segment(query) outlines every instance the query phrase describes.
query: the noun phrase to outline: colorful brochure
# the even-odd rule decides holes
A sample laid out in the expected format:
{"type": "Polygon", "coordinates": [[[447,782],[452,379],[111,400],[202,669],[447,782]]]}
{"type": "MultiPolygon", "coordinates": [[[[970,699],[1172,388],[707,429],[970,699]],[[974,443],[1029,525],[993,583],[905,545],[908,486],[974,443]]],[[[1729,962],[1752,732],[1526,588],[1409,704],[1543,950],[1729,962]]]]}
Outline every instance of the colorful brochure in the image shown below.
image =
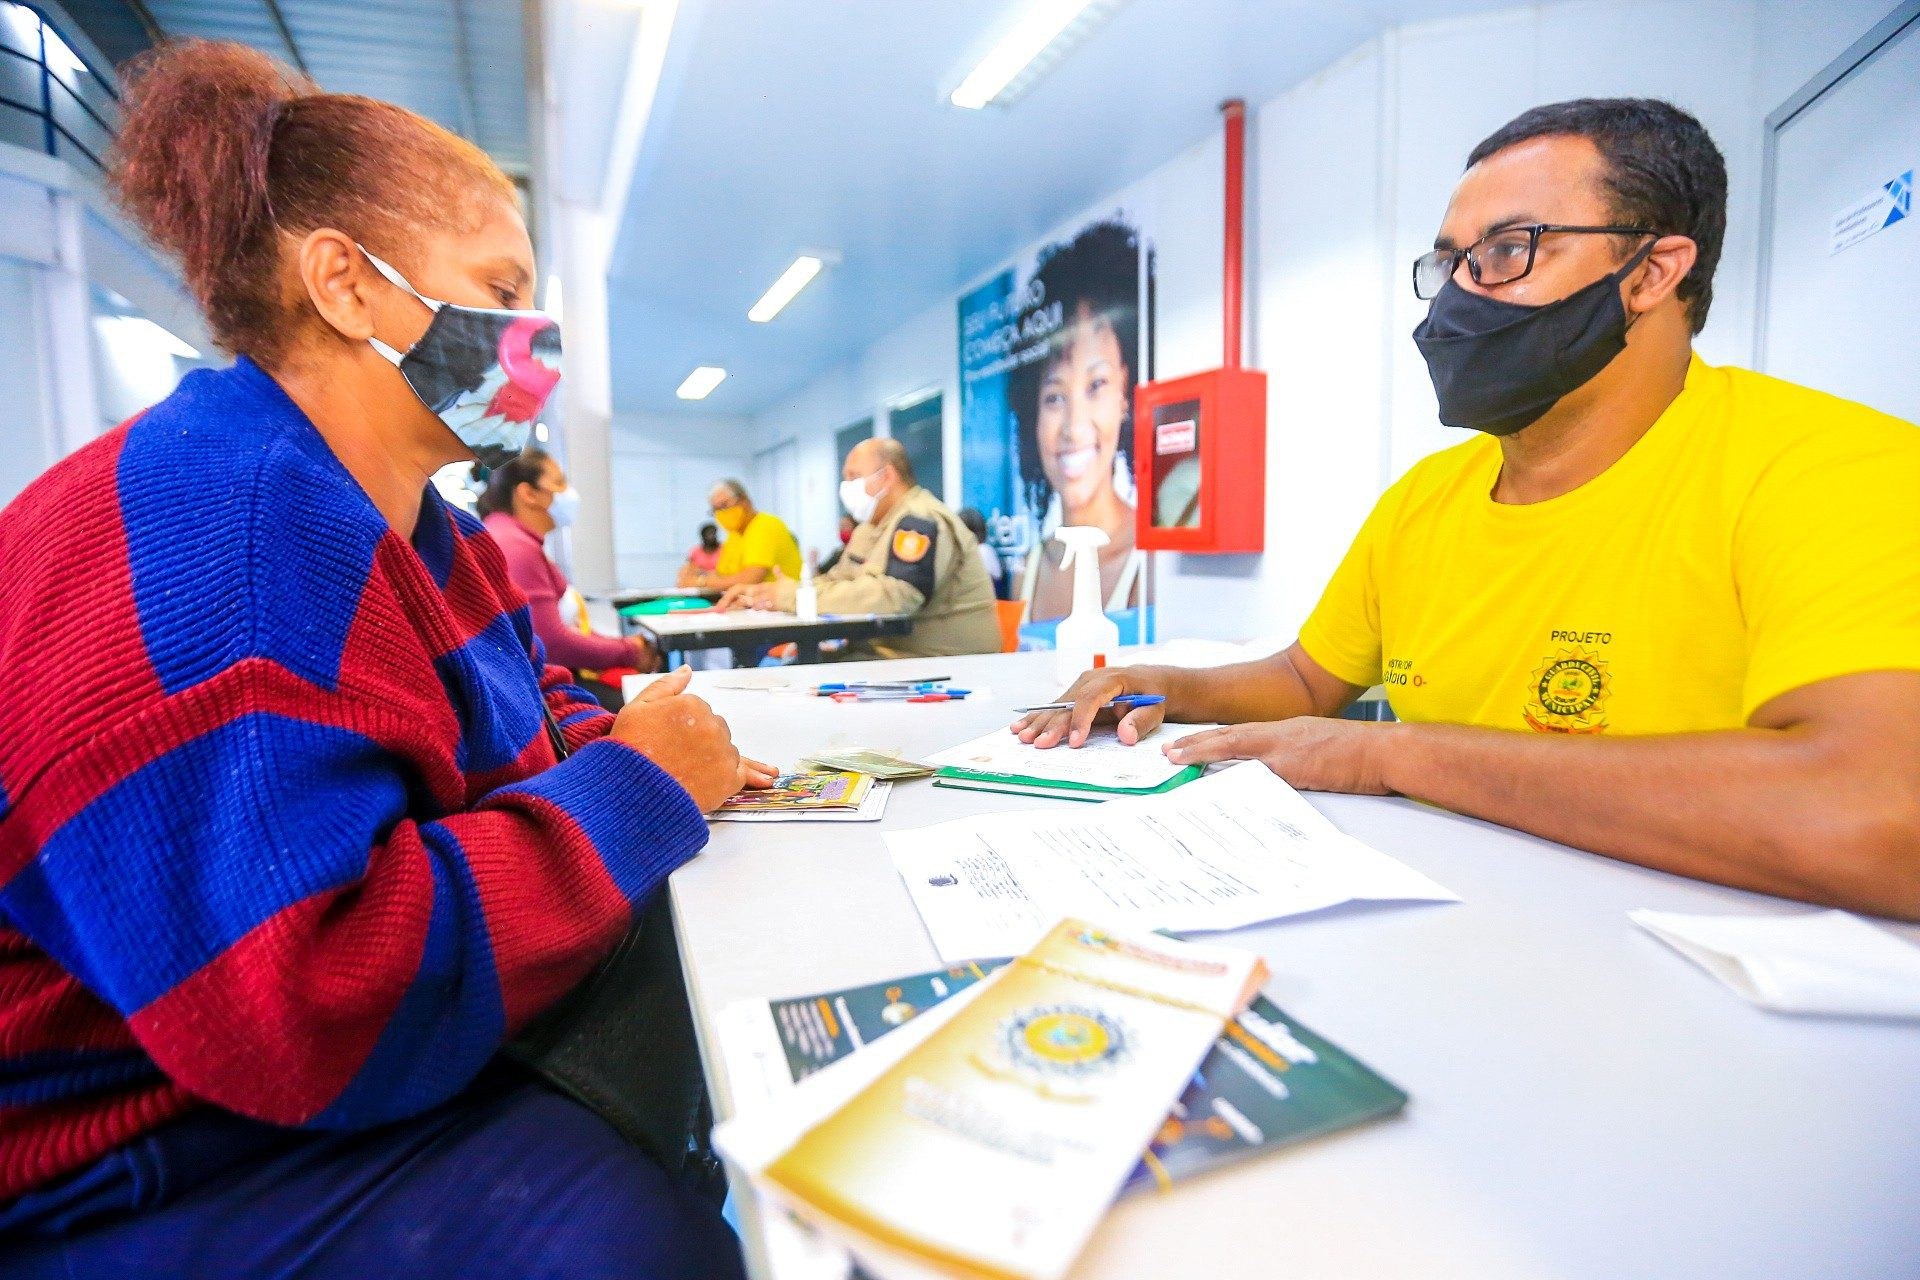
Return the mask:
{"type": "Polygon", "coordinates": [[[854,771],[788,773],[780,775],[771,787],[763,790],[743,790],[723,801],[719,812],[723,814],[746,813],[788,813],[859,809],[874,782],[872,777],[854,771]]]}
{"type": "Polygon", "coordinates": [[[977,987],[893,1062],[807,1125],[793,1140],[748,1163],[757,1180],[815,1219],[878,1251],[957,1273],[1045,1280],[1065,1273],[1216,1040],[1266,977],[1265,965],[1254,953],[1105,931],[1081,921],[1064,920],[1027,953],[977,987]]]}
{"type": "MultiPolygon", "coordinates": [[[[1242,1158],[1398,1113],[1407,1103],[1407,1094],[1344,1050],[1293,1019],[1262,995],[1230,1023],[1194,1074],[1125,1184],[1125,1193],[1159,1188],[1242,1158]]],[[[843,990],[729,1007],[729,1025],[741,1028],[742,1052],[779,1059],[769,1080],[790,1085],[876,1040],[1004,966],[1005,960],[990,960],[843,990]]]]}

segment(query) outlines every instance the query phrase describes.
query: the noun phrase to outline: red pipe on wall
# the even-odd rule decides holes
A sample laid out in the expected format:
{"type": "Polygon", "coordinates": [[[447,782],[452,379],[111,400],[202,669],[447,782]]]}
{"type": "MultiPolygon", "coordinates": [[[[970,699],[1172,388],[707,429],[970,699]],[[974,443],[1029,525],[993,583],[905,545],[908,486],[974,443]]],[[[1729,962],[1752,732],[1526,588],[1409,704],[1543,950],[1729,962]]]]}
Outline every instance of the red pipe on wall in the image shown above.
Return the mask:
{"type": "Polygon", "coordinates": [[[1244,166],[1245,105],[1243,100],[1231,99],[1221,105],[1225,128],[1224,259],[1223,268],[1223,333],[1224,349],[1223,368],[1240,368],[1242,355],[1244,166]]]}

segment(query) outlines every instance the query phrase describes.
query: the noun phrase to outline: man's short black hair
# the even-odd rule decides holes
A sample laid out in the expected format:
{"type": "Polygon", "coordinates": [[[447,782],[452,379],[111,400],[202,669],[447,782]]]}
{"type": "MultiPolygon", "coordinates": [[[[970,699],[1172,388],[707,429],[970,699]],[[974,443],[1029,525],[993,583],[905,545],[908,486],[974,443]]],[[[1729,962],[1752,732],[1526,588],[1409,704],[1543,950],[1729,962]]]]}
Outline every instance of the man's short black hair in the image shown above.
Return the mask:
{"type": "Polygon", "coordinates": [[[1641,98],[1586,98],[1545,105],[1528,110],[1479,143],[1468,158],[1468,169],[1491,155],[1525,141],[1544,136],[1578,136],[1592,141],[1608,166],[1606,189],[1612,216],[1621,223],[1649,227],[1664,235],[1684,235],[1697,245],[1696,263],[1677,289],[1677,296],[1687,305],[1693,333],[1702,331],[1712,299],[1712,285],[1725,234],[1727,179],[1724,157],[1696,117],[1665,101],[1641,98]]]}

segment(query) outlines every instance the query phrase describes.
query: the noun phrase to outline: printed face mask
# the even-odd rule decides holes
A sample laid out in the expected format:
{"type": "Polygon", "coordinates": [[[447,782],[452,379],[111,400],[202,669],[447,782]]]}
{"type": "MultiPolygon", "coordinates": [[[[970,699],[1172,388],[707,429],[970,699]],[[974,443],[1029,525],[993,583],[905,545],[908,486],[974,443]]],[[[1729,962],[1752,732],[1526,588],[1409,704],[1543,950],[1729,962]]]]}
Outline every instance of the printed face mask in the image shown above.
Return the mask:
{"type": "Polygon", "coordinates": [[[420,400],[474,452],[483,466],[497,468],[522,450],[535,421],[561,375],[561,340],[558,322],[541,311],[475,308],[424,297],[389,264],[361,247],[361,251],[384,278],[424,303],[434,314],[425,333],[404,353],[373,337],[367,341],[396,367],[420,400]]]}
{"type": "Polygon", "coordinates": [[[1651,251],[1651,239],[1621,268],[1555,302],[1537,306],[1515,304],[1474,293],[1449,280],[1441,288],[1413,337],[1427,364],[1436,393],[1441,421],[1448,426],[1475,429],[1498,436],[1510,435],[1538,420],[1563,397],[1591,380],[1625,348],[1628,321],[1619,286],[1651,251]]]}

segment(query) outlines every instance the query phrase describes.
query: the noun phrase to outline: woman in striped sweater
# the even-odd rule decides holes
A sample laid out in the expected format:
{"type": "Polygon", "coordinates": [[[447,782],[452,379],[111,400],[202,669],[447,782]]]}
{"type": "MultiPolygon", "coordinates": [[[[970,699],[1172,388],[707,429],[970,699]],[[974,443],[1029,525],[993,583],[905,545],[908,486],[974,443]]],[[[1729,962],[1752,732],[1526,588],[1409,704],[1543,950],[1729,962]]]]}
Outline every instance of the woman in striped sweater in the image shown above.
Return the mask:
{"type": "Polygon", "coordinates": [[[582,1106],[493,1062],[499,1045],[588,974],[706,836],[703,813],[767,771],[739,757],[725,724],[671,676],[615,718],[548,665],[496,544],[427,483],[444,464],[516,450],[557,376],[558,329],[531,307],[535,266],[511,185],[479,150],[407,111],[364,98],[324,94],[239,45],[164,47],[132,84],[113,177],[124,206],[180,263],[233,367],[191,374],[166,401],[54,466],[0,516],[0,1274],[732,1276],[738,1247],[718,1215],[582,1106]],[[117,677],[105,691],[74,697],[69,665],[78,652],[117,677]]]}

